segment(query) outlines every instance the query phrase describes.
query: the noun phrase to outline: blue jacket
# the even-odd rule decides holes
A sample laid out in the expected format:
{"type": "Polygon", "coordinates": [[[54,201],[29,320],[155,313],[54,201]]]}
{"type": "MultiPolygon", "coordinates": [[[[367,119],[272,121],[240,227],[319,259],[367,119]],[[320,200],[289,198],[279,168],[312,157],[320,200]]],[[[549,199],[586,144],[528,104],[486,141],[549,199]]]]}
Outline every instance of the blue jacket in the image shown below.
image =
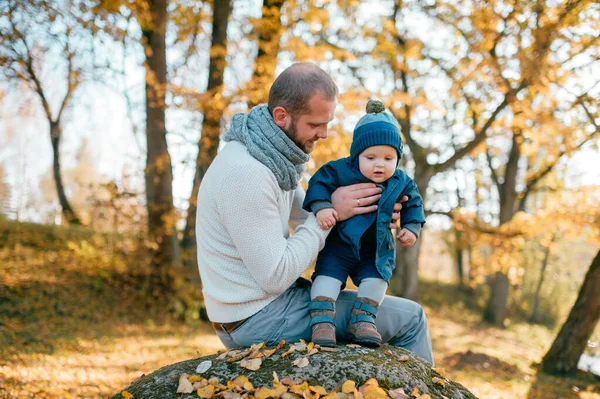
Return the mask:
{"type": "MultiPolygon", "coordinates": [[[[382,195],[378,203],[378,211],[369,213],[357,215],[337,224],[334,228],[343,241],[351,247],[357,259],[360,259],[361,245],[361,238],[367,229],[376,221],[376,266],[383,279],[389,281],[395,266],[396,240],[389,228],[395,203],[405,195],[409,198],[403,205],[400,217],[401,226],[410,230],[418,237],[422,226],[425,222],[422,198],[414,181],[401,170],[397,169],[392,177],[382,184],[378,184],[383,190],[382,195]]],[[[372,182],[360,172],[357,159],[349,157],[329,162],[321,167],[310,179],[303,207],[307,211],[316,213],[320,209],[331,207],[331,194],[339,187],[359,183],[372,182]]]]}

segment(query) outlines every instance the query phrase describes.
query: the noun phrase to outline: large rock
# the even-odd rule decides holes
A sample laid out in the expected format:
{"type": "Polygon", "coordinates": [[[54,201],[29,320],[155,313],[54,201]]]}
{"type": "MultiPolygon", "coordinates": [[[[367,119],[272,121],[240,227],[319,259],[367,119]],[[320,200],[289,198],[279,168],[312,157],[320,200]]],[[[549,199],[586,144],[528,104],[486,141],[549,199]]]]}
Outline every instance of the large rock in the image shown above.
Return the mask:
{"type": "MultiPolygon", "coordinates": [[[[286,345],[267,358],[262,356],[262,364],[256,372],[242,367],[239,360],[221,355],[221,360],[218,354],[196,359],[185,361],[164,367],[148,375],[142,376],[125,389],[135,399],[190,399],[199,397],[196,390],[188,394],[177,393],[180,377],[184,374],[201,376],[207,379],[214,377],[219,378],[219,384],[224,385],[242,375],[246,375],[254,387],[272,387],[274,370],[280,379],[289,377],[295,380],[308,382],[310,386],[323,386],[328,392],[341,390],[342,384],[347,380],[352,380],[359,386],[373,377],[378,381],[380,387],[390,390],[400,388],[409,396],[417,387],[420,394],[427,393],[433,398],[466,399],[476,397],[460,384],[445,379],[442,370],[434,371],[426,361],[406,350],[385,345],[377,349],[361,347],[337,346],[337,352],[326,352],[320,351],[307,357],[309,364],[302,368],[294,366],[292,362],[307,355],[307,350],[299,350],[283,358],[281,356],[290,346],[286,345]],[[201,373],[196,372],[199,364],[208,365],[208,361],[212,361],[209,369],[201,373]]],[[[112,397],[118,399],[130,396],[121,392],[112,397]]]]}

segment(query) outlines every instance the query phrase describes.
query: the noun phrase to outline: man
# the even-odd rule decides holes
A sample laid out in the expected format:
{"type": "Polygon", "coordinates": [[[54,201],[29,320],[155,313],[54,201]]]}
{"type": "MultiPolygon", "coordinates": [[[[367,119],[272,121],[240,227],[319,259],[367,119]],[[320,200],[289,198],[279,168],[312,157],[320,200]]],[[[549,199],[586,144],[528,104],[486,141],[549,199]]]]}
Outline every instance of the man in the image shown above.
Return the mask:
{"type": "MultiPolygon", "coordinates": [[[[314,215],[301,210],[305,194],[297,182],[318,140],[327,138],[328,124],[333,119],[338,90],[331,77],[317,66],[309,63],[296,63],[280,74],[270,90],[268,104],[255,107],[248,113],[235,115],[224,138],[228,142],[219,153],[204,176],[199,192],[196,229],[199,268],[203,284],[203,293],[208,314],[220,339],[227,348],[247,346],[261,341],[271,345],[282,339],[296,343],[301,338],[310,341],[311,331],[308,307],[310,302],[310,283],[298,277],[311,265],[329,232],[320,228],[314,215]],[[290,237],[290,227],[296,229],[290,237]]],[[[426,317],[420,305],[405,299],[386,296],[379,310],[376,324],[384,342],[410,350],[434,364],[426,317]]],[[[369,182],[337,189],[332,196],[332,203],[340,220],[376,210],[381,189],[369,182]]],[[[337,302],[335,320],[341,335],[345,331],[357,293],[348,290],[341,293],[337,302]]]]}

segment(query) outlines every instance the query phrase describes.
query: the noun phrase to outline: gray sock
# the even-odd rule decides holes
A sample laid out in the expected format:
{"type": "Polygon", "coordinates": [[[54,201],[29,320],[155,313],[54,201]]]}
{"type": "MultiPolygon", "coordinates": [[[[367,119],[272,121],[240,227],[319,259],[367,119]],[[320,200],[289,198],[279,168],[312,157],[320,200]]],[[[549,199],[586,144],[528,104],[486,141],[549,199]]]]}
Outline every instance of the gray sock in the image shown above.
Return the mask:
{"type": "Polygon", "coordinates": [[[327,276],[317,276],[313,282],[312,285],[310,294],[311,300],[319,296],[325,296],[337,300],[338,295],[339,295],[342,283],[338,280],[334,278],[327,276]]]}
{"type": "Polygon", "coordinates": [[[381,304],[383,301],[388,285],[388,284],[385,280],[377,278],[364,278],[360,283],[357,296],[359,297],[365,297],[373,300],[381,304]]]}

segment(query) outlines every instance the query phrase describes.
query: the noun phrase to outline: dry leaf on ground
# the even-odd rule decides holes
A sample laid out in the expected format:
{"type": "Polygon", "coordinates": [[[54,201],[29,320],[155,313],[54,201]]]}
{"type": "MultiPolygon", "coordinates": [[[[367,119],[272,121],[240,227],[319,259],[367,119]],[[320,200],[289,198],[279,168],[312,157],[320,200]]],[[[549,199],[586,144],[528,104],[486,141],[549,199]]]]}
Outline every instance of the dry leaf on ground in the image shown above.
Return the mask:
{"type": "Polygon", "coordinates": [[[355,382],[351,380],[348,380],[344,382],[342,386],[342,392],[346,394],[351,394],[354,392],[356,385],[356,383],[355,382]]]}
{"type": "Polygon", "coordinates": [[[361,346],[356,344],[347,344],[346,346],[350,348],[361,348],[361,346]]]}
{"type": "Polygon", "coordinates": [[[446,377],[446,372],[444,368],[432,368],[432,370],[445,379],[446,377]]]}
{"type": "Polygon", "coordinates": [[[303,351],[307,350],[307,346],[306,343],[302,342],[297,342],[299,343],[291,344],[290,347],[297,351],[303,351]]]}
{"type": "Polygon", "coordinates": [[[121,396],[125,399],[133,399],[133,395],[129,392],[125,390],[121,392],[121,396]]]}
{"type": "Polygon", "coordinates": [[[177,393],[192,393],[194,390],[192,383],[188,380],[189,375],[185,373],[183,373],[180,377],[178,386],[177,391],[177,393]]]}
{"type": "Polygon", "coordinates": [[[407,394],[406,396],[405,392],[400,388],[397,389],[388,391],[388,396],[392,399],[410,399],[410,398],[407,394]]]}
{"type": "Polygon", "coordinates": [[[324,347],[319,347],[319,350],[323,352],[337,352],[337,349],[336,348],[324,347]]]}
{"type": "Polygon", "coordinates": [[[273,349],[269,350],[264,350],[263,353],[266,358],[269,358],[274,352],[275,354],[276,349],[273,349]]]}
{"type": "Polygon", "coordinates": [[[309,362],[308,358],[304,357],[297,359],[291,363],[293,365],[299,368],[303,368],[307,366],[309,363],[309,362]]]}
{"type": "Polygon", "coordinates": [[[260,358],[257,358],[253,359],[245,359],[240,362],[240,366],[249,370],[255,371],[259,369],[262,363],[262,359],[260,358]]]}
{"type": "Polygon", "coordinates": [[[197,394],[202,398],[212,398],[215,392],[215,386],[211,385],[207,385],[206,387],[201,388],[197,390],[197,394]]]}
{"type": "Polygon", "coordinates": [[[294,351],[296,350],[292,347],[290,347],[290,349],[283,353],[282,353],[281,357],[284,358],[292,353],[296,352],[294,351]]]}
{"type": "Polygon", "coordinates": [[[420,393],[418,387],[415,387],[411,392],[411,396],[418,397],[419,397],[420,393]]]}
{"type": "Polygon", "coordinates": [[[359,389],[359,392],[363,395],[365,399],[384,399],[388,398],[388,396],[386,392],[380,387],[378,385],[370,384],[369,385],[365,384],[359,389]]]}
{"type": "Polygon", "coordinates": [[[446,383],[445,380],[438,377],[433,377],[432,380],[433,383],[440,385],[444,387],[446,383]]]}

